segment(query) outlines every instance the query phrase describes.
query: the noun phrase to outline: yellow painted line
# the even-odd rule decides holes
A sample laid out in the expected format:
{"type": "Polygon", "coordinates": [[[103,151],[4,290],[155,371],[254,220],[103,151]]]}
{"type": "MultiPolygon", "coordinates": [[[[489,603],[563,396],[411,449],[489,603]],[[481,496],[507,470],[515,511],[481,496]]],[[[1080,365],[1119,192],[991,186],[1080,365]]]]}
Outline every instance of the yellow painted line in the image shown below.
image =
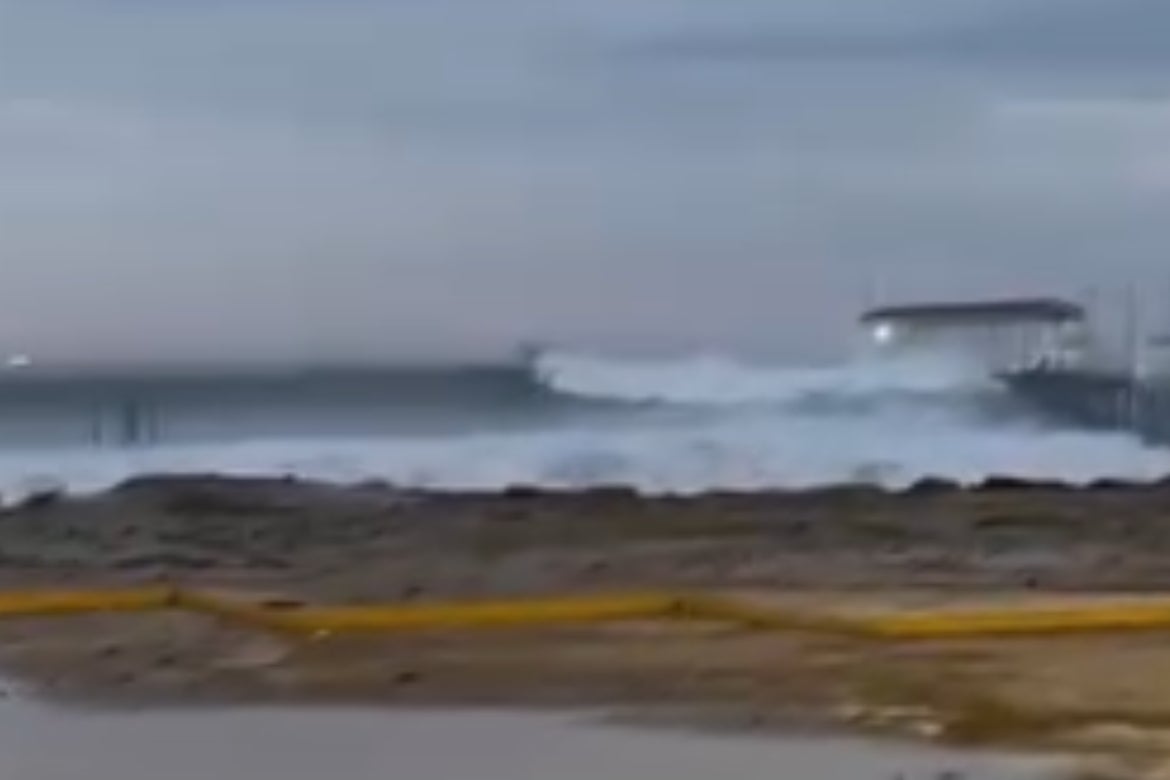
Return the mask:
{"type": "Polygon", "coordinates": [[[179,590],[157,588],[63,591],[0,592],[0,618],[173,608],[186,609],[264,629],[300,632],[381,632],[523,627],[645,619],[726,621],[757,630],[826,632],[881,639],[924,639],[1170,629],[1170,598],[1022,606],[945,608],[858,615],[821,607],[789,607],[764,604],[731,594],[655,592],[451,603],[391,604],[364,606],[291,606],[266,603],[258,598],[214,591],[179,590]]]}
{"type": "Polygon", "coordinates": [[[173,591],[167,588],[144,588],[136,589],[97,591],[40,591],[0,593],[0,617],[13,617],[117,611],[139,611],[164,608],[170,604],[174,597],[173,591]]]}
{"type": "Polygon", "coordinates": [[[245,605],[200,594],[193,600],[184,600],[190,606],[248,622],[267,628],[278,628],[303,632],[378,632],[496,628],[598,622],[670,617],[678,606],[678,598],[664,594],[627,594],[608,596],[433,604],[286,608],[245,605]]]}
{"type": "Polygon", "coordinates": [[[859,621],[865,632],[880,638],[918,639],[1026,634],[1041,635],[1067,633],[1165,629],[1170,627],[1170,601],[1153,601],[1142,603],[1127,603],[1072,605],[1058,607],[940,610],[873,617],[859,621]]]}
{"type": "Polygon", "coordinates": [[[1018,635],[1052,635],[1066,633],[1170,629],[1170,599],[1104,602],[1055,606],[1007,606],[995,608],[941,608],[872,615],[852,615],[838,610],[819,608],[788,608],[763,605],[731,595],[699,594],[685,598],[686,611],[693,617],[731,621],[762,630],[795,630],[846,634],[881,639],[923,639],[1018,635]]]}
{"type": "Polygon", "coordinates": [[[691,594],[653,593],[452,603],[290,607],[269,606],[259,601],[211,592],[181,591],[176,598],[176,605],[267,629],[301,632],[381,632],[520,627],[642,619],[713,620],[735,623],[757,630],[825,632],[883,639],[920,639],[1152,629],[1170,628],[1170,600],[1069,605],[1060,607],[1025,607],[937,609],[859,617],[824,608],[785,608],[763,605],[731,595],[699,593],[691,594]]]}
{"type": "Polygon", "coordinates": [[[779,631],[802,631],[859,634],[866,632],[866,627],[853,620],[824,610],[790,609],[759,605],[734,596],[703,594],[694,594],[681,599],[680,617],[731,622],[755,629],[779,631]]]}

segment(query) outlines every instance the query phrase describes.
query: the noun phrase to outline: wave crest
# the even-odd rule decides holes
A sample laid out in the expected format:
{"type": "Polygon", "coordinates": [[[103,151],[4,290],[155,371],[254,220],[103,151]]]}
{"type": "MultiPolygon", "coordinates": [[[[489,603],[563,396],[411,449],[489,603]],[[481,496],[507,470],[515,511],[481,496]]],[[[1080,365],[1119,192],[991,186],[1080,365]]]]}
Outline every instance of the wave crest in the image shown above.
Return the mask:
{"type": "Polygon", "coordinates": [[[1151,478],[1170,470],[1170,452],[1148,449],[1130,436],[1054,430],[1008,412],[1006,394],[986,394],[991,381],[983,369],[946,355],[855,362],[838,367],[798,369],[745,363],[719,356],[653,361],[614,360],[572,353],[549,353],[538,360],[539,386],[528,371],[459,372],[407,384],[411,392],[398,390],[396,413],[414,420],[423,413],[444,417],[442,430],[300,438],[276,436],[139,449],[0,448],[0,493],[10,498],[53,482],[82,490],[99,489],[130,475],[148,472],[217,472],[233,474],[286,474],[346,481],[378,477],[406,487],[493,489],[517,482],[567,488],[622,483],[651,492],[689,493],[712,489],[767,489],[851,481],[903,485],[927,474],[973,482],[990,474],[1082,480],[1105,476],[1151,478]],[[424,410],[417,401],[424,396],[437,405],[424,410]],[[548,404],[549,396],[568,402],[548,404]]]}
{"type": "Polygon", "coordinates": [[[747,364],[728,357],[711,355],[668,360],[620,360],[573,353],[552,353],[541,357],[538,367],[544,382],[557,393],[580,398],[640,403],[662,403],[710,406],[781,405],[799,404],[814,399],[834,398],[844,400],[903,395],[966,393],[988,390],[994,385],[983,369],[955,356],[927,355],[886,360],[861,360],[840,366],[813,368],[798,368],[747,364]]]}

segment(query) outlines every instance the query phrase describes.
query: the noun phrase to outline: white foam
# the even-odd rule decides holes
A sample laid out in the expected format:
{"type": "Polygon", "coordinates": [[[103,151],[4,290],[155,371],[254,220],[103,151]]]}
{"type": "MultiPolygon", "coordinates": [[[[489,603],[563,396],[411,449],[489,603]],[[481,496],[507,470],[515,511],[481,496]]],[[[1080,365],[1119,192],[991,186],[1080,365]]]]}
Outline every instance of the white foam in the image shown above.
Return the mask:
{"type": "Polygon", "coordinates": [[[753,403],[783,403],[796,401],[813,394],[831,393],[842,396],[902,393],[940,392],[988,386],[987,374],[980,367],[956,355],[930,354],[907,355],[896,359],[861,359],[844,365],[819,368],[799,368],[748,364],[719,354],[668,360],[617,360],[573,353],[552,353],[543,357],[539,366],[550,387],[560,392],[581,397],[642,402],[650,401],[713,405],[739,405],[753,403]]]}
{"type": "Polygon", "coordinates": [[[624,483],[652,492],[692,492],[716,488],[794,487],[860,479],[897,486],[931,474],[972,482],[992,473],[1083,481],[1104,476],[1150,479],[1170,472],[1170,454],[1141,446],[1126,436],[992,428],[983,430],[935,418],[893,417],[850,421],[809,417],[747,415],[735,418],[685,424],[593,429],[581,427],[527,433],[485,434],[427,439],[265,441],[128,451],[75,449],[71,451],[0,454],[0,486],[11,497],[53,483],[84,491],[102,489],[130,475],[148,472],[218,472],[240,474],[286,474],[342,481],[380,478],[405,486],[489,489],[519,483],[567,487],[624,483]]]}
{"type": "Polygon", "coordinates": [[[608,398],[672,400],[696,405],[666,416],[658,409],[626,414],[603,425],[593,417],[520,432],[475,432],[425,438],[270,440],[126,450],[86,448],[0,451],[0,489],[10,498],[53,483],[82,491],[98,490],[141,472],[215,472],[241,474],[285,474],[341,481],[383,479],[403,486],[490,489],[520,483],[565,487],[625,483],[650,492],[686,493],[718,488],[795,487],[861,479],[898,487],[928,474],[970,482],[992,474],[1085,481],[1101,477],[1152,479],[1170,473],[1170,450],[1148,448],[1129,436],[1042,429],[1018,422],[993,422],[973,413],[961,393],[925,404],[915,393],[965,386],[973,376],[945,363],[859,364],[836,369],[798,370],[752,367],[717,358],[656,364],[612,363],[594,358],[559,356],[548,367],[551,382],[561,390],[608,398]],[[819,392],[879,400],[851,408],[831,405],[811,410],[793,402],[819,392]]]}

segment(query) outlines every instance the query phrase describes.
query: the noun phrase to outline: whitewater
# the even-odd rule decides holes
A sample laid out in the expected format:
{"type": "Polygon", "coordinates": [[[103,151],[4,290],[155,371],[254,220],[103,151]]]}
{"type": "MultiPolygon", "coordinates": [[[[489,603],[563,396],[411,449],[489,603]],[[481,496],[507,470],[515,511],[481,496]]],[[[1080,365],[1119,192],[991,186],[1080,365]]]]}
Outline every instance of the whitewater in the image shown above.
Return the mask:
{"type": "Polygon", "coordinates": [[[566,488],[624,484],[649,492],[691,493],[705,490],[786,488],[859,481],[898,487],[929,475],[970,482],[995,474],[1082,482],[1103,477],[1153,479],[1170,473],[1170,451],[1145,446],[1131,436],[1055,428],[1018,409],[976,366],[938,356],[893,361],[861,359],[833,367],[799,368],[751,363],[717,355],[655,360],[624,360],[570,353],[544,355],[537,367],[544,393],[557,399],[561,413],[551,417],[534,414],[524,424],[493,427],[491,407],[482,405],[442,432],[379,432],[375,435],[282,432],[130,448],[0,446],[0,490],[10,497],[50,487],[92,492],[141,473],[209,472],[255,475],[288,475],[345,482],[380,480],[407,487],[442,489],[490,489],[519,484],[566,488]]]}

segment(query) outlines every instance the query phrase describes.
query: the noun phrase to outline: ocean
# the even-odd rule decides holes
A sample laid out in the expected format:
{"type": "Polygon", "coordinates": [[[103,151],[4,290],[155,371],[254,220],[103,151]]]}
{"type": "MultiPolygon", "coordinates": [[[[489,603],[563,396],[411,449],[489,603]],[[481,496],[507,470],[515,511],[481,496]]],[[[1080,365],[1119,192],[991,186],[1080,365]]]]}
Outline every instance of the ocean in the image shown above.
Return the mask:
{"type": "Polygon", "coordinates": [[[291,475],[349,482],[376,479],[404,486],[443,489],[491,489],[518,483],[566,488],[625,483],[648,492],[688,493],[706,490],[800,487],[853,480],[901,486],[928,475],[970,482],[995,474],[1083,481],[1106,477],[1145,479],[1170,474],[1170,450],[1150,448],[1130,436],[1060,428],[1017,407],[979,368],[941,355],[895,360],[859,359],[828,367],[801,367],[747,362],[716,354],[640,361],[553,351],[531,368],[503,365],[270,372],[131,373],[55,376],[18,368],[0,386],[0,490],[8,497],[54,486],[79,491],[99,490],[132,475],[150,472],[206,472],[291,475]]]}

